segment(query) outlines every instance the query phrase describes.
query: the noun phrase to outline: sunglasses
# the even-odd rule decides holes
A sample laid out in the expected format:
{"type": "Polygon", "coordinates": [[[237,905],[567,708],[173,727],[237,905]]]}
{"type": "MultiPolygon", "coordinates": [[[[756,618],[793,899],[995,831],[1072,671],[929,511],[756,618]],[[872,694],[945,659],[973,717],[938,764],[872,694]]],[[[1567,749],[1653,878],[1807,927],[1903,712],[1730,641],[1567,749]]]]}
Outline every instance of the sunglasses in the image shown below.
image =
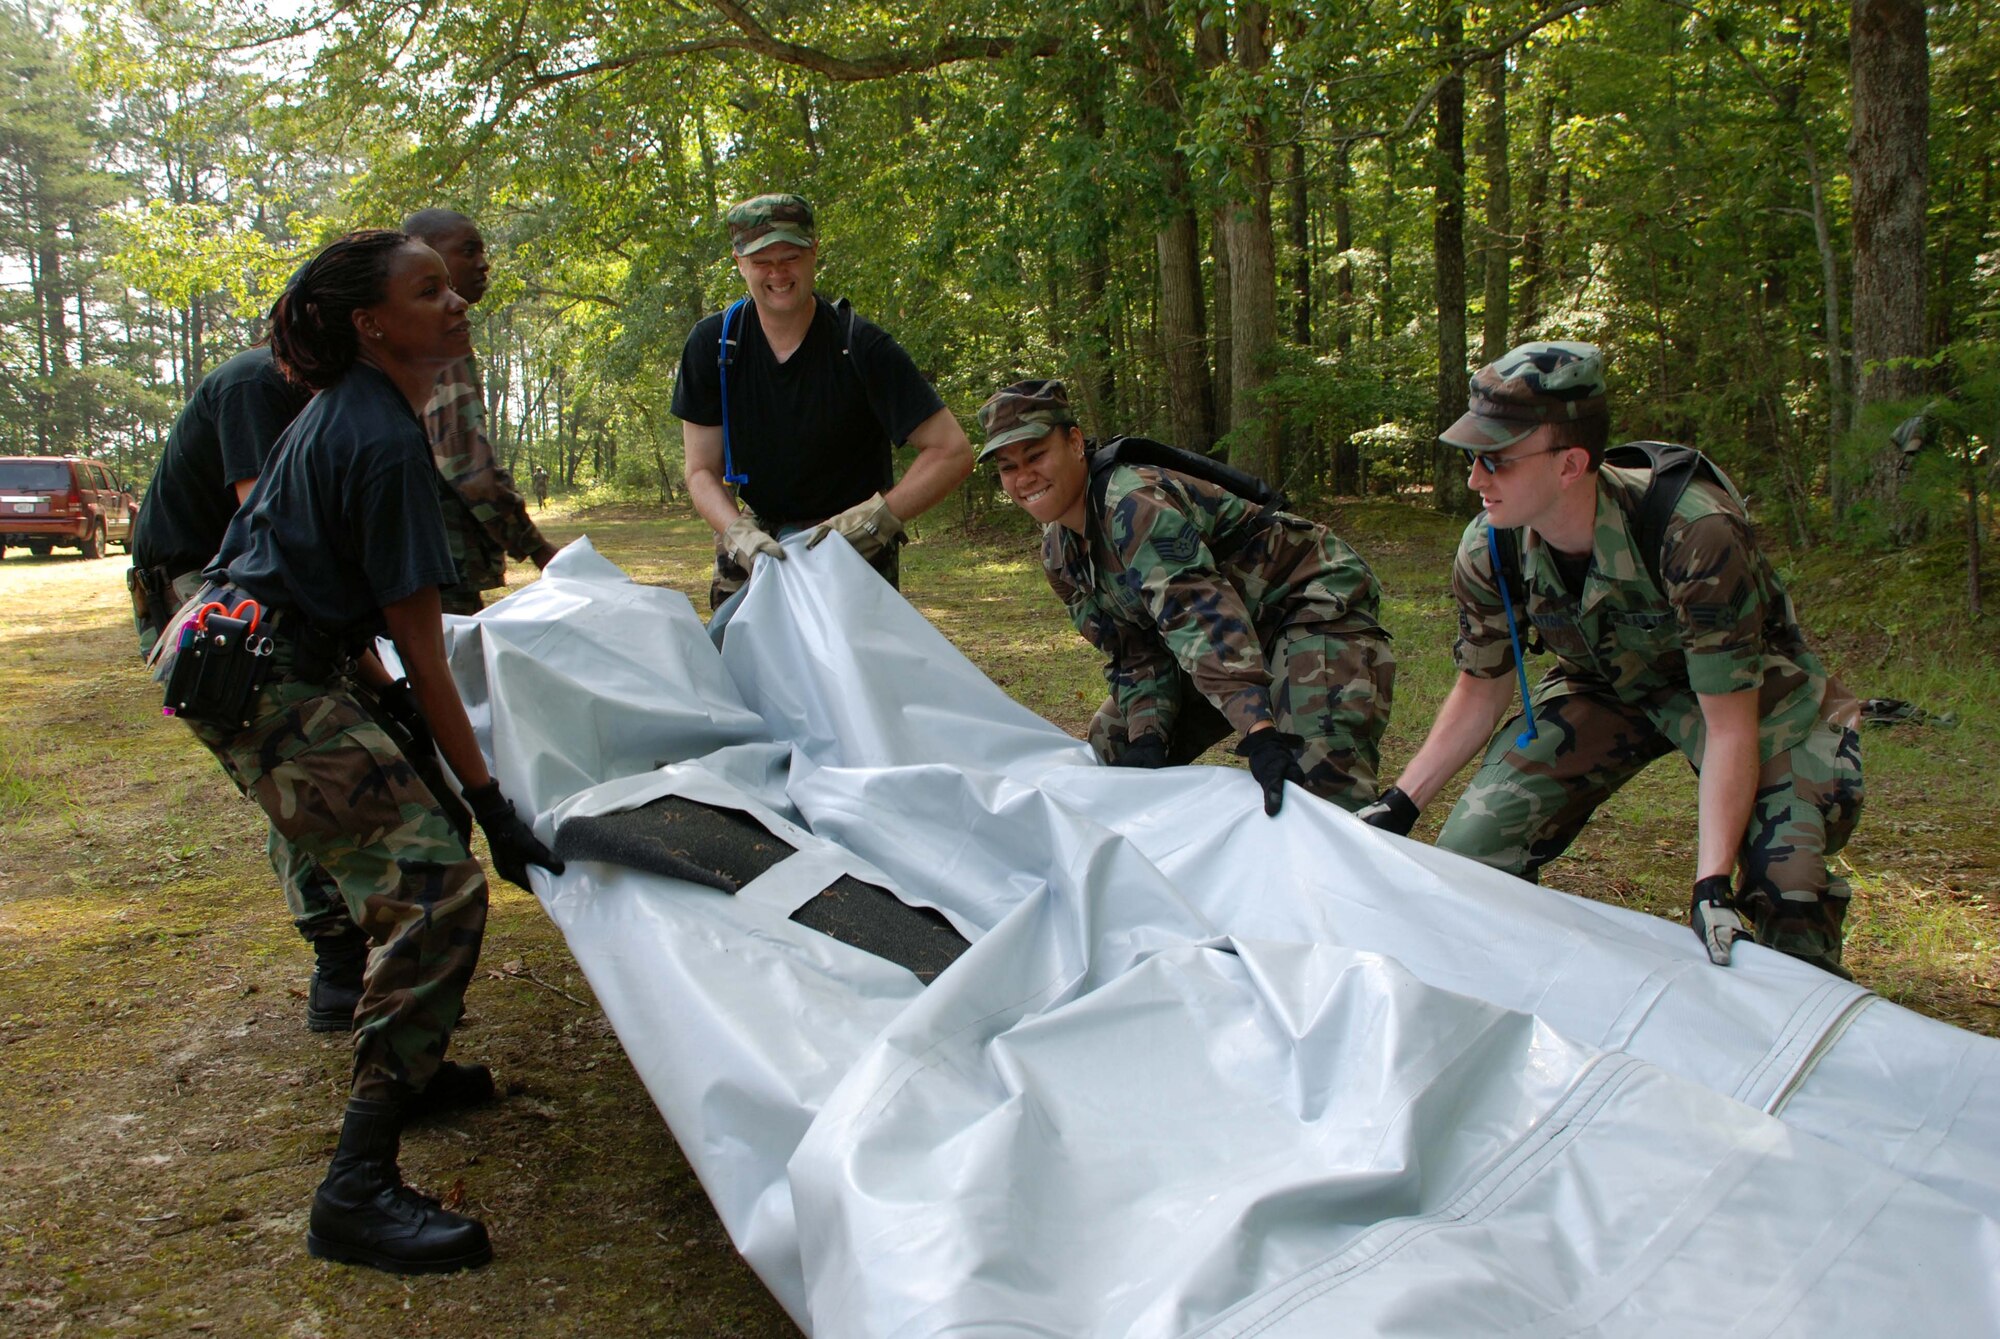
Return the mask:
{"type": "Polygon", "coordinates": [[[1559,453],[1573,448],[1566,446],[1555,446],[1511,456],[1505,456],[1494,453],[1482,453],[1460,448],[1469,459],[1470,465],[1479,469],[1489,476],[1499,475],[1509,466],[1520,461],[1540,455],[1559,453]]]}

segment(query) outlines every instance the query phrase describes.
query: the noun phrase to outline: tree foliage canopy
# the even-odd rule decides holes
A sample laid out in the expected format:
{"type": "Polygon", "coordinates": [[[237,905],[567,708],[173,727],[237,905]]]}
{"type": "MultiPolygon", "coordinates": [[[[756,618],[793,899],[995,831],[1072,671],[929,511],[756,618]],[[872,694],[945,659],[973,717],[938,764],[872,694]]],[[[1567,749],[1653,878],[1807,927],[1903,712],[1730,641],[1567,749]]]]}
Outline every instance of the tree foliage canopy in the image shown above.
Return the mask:
{"type": "MultiPolygon", "coordinates": [[[[331,232],[443,203],[479,218],[497,252],[480,330],[503,449],[577,485],[625,474],[672,492],[679,432],[665,406],[686,329],[738,290],[719,220],[731,200],[771,188],[803,192],[819,211],[823,282],[896,334],[964,417],[1001,381],[1032,373],[1066,377],[1095,432],[1143,431],[1236,452],[1302,493],[1441,483],[1451,476],[1428,437],[1485,339],[1583,338],[1607,348],[1620,432],[1685,439],[1716,454],[1801,533],[1821,523],[1870,366],[1853,365],[1856,338],[1850,10],[1823,0],[1507,0],[1468,7],[1417,0],[1329,8],[1282,0],[960,0],[822,5],[789,0],[343,1],[279,22],[211,0],[102,0],[77,30],[11,16],[0,23],[0,245],[15,276],[0,313],[10,437],[144,459],[198,374],[257,334],[257,316],[298,256],[331,232]]],[[[2000,153],[1993,0],[1930,10],[1926,354],[1993,341],[2000,300],[1994,164],[2000,153]]],[[[1931,363],[1932,392],[1948,393],[1960,360],[1931,363]]]]}

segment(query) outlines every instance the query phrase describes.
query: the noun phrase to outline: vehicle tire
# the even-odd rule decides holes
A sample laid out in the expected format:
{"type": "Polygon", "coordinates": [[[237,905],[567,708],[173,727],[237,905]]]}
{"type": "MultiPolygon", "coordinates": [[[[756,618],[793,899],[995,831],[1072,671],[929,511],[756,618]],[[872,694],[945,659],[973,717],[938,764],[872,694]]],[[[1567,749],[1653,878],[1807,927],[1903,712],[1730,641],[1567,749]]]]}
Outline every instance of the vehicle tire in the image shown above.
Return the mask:
{"type": "Polygon", "coordinates": [[[81,557],[86,560],[94,560],[102,558],[106,551],[105,526],[101,518],[94,523],[90,533],[80,544],[81,557]]]}

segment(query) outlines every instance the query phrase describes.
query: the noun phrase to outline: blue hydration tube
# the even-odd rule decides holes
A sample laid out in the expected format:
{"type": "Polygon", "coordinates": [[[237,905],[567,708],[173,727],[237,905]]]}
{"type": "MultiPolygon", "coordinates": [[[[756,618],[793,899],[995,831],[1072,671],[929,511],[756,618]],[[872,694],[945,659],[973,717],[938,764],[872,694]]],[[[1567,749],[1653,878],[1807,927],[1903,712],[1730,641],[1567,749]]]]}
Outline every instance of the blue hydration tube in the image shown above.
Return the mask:
{"type": "Polygon", "coordinates": [[[1516,671],[1526,729],[1516,737],[1515,746],[1522,749],[1538,736],[1530,695],[1517,619],[1509,590],[1509,583],[1502,567],[1498,543],[1494,528],[1490,524],[1486,530],[1487,542],[1494,575],[1502,596],[1516,667],[1516,671]]]}
{"type": "Polygon", "coordinates": [[[734,472],[731,446],[730,417],[729,407],[730,401],[727,380],[727,370],[730,352],[730,333],[733,319],[749,299],[739,299],[726,309],[723,315],[719,348],[719,370],[723,441],[725,457],[725,483],[732,485],[741,485],[747,482],[748,475],[734,472]]]}

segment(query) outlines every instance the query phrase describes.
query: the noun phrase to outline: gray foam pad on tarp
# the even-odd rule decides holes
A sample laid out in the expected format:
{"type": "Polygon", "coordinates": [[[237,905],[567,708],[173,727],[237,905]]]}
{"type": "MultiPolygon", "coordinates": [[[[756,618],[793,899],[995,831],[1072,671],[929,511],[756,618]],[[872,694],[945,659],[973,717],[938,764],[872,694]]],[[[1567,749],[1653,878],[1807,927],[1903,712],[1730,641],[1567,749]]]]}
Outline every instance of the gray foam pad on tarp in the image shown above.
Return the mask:
{"type": "MultiPolygon", "coordinates": [[[[795,848],[742,813],[670,796],[618,813],[569,819],[557,829],[554,851],[561,860],[599,860],[733,893],[795,852],[795,848]]],[[[970,945],[937,911],[908,906],[887,889],[844,875],[792,914],[791,921],[904,967],[927,984],[970,945]]]]}

